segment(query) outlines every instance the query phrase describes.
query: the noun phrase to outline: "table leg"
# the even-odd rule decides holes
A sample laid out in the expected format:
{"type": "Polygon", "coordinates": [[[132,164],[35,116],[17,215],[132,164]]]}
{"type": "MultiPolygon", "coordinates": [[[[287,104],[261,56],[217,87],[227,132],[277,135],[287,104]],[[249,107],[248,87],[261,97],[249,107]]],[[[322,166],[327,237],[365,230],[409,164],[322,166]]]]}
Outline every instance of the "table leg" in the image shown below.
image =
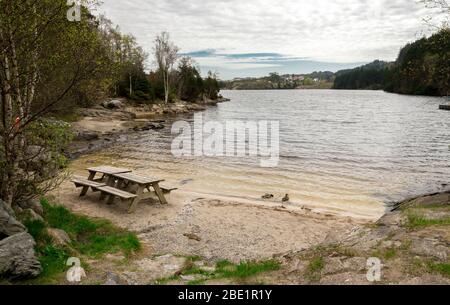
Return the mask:
{"type": "Polygon", "coordinates": [[[114,204],[115,195],[114,197],[114,195],[110,195],[107,201],[107,204],[110,205],[114,204]]]}
{"type": "MultiPolygon", "coordinates": [[[[112,176],[108,176],[108,179],[106,183],[108,187],[109,186],[113,187],[115,182],[115,178],[111,175],[112,176]]],[[[104,200],[106,196],[106,193],[102,193],[102,195],[100,197],[100,201],[104,200]]]]}
{"type": "MultiPolygon", "coordinates": [[[[84,186],[82,189],[80,196],[81,197],[85,196],[87,193],[89,189],[89,186],[84,186]]],[[[93,181],[95,177],[96,173],[94,172],[90,172],[90,174],[88,178],[88,180],[93,181]]]]}
{"type": "Polygon", "coordinates": [[[137,193],[136,192],[137,197],[134,198],[129,208],[128,213],[133,213],[136,209],[138,204],[142,199],[143,194],[145,186],[139,186],[137,193]]]}
{"type": "Polygon", "coordinates": [[[156,183],[152,185],[155,191],[157,196],[158,196],[160,203],[164,205],[164,204],[168,204],[168,203],[165,197],[163,192],[159,186],[159,185],[160,184],[156,183]]]}

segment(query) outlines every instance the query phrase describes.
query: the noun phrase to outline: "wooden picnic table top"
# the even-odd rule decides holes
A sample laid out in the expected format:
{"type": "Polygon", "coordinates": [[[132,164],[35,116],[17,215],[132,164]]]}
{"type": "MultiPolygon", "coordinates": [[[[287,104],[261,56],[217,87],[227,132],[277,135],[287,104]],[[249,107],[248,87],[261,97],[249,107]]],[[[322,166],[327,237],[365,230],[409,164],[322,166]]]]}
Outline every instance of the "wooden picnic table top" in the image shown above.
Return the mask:
{"type": "Polygon", "coordinates": [[[121,173],[117,174],[113,174],[114,177],[125,180],[131,182],[141,185],[148,185],[163,182],[164,180],[152,177],[147,177],[130,173],[121,173]]]}
{"type": "Polygon", "coordinates": [[[128,173],[132,172],[131,170],[122,168],[118,168],[107,166],[101,166],[99,167],[95,167],[86,169],[90,172],[93,172],[111,175],[124,173],[128,173]]]}

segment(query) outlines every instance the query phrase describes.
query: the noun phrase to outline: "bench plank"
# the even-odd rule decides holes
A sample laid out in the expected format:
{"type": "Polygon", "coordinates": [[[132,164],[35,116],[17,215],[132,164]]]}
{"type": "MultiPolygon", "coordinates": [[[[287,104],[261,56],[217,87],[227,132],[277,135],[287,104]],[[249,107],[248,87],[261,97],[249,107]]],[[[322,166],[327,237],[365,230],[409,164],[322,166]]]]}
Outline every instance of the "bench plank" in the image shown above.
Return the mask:
{"type": "Polygon", "coordinates": [[[178,190],[178,188],[177,187],[173,187],[168,185],[160,185],[161,190],[165,193],[169,193],[173,191],[178,190]]]}
{"type": "Polygon", "coordinates": [[[137,197],[137,195],[133,194],[117,189],[113,187],[107,186],[104,186],[96,188],[100,191],[114,196],[119,197],[123,199],[132,199],[137,197]]]}
{"type": "Polygon", "coordinates": [[[72,182],[78,187],[91,187],[96,188],[106,186],[106,184],[105,183],[101,183],[85,179],[77,178],[76,178],[71,181],[72,182]]]}

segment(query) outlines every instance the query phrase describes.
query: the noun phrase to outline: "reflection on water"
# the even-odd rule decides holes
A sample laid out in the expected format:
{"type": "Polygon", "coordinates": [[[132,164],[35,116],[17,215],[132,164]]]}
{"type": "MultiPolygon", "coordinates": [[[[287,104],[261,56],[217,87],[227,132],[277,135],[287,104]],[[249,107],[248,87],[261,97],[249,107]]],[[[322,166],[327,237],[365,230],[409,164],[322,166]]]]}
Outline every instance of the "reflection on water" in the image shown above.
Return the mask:
{"type": "Polygon", "coordinates": [[[337,208],[378,212],[383,208],[383,204],[421,193],[437,191],[448,182],[450,171],[450,159],[449,112],[438,110],[439,98],[402,96],[373,91],[290,90],[286,91],[222,91],[223,95],[233,101],[207,110],[204,114],[204,121],[247,120],[280,120],[280,163],[277,168],[267,169],[259,167],[259,159],[247,158],[208,158],[204,157],[174,158],[169,151],[172,137],[169,126],[155,137],[155,132],[141,133],[126,143],[109,150],[129,160],[134,166],[177,182],[187,180],[183,188],[194,191],[232,196],[259,198],[266,193],[273,193],[280,198],[288,192],[293,203],[320,205],[337,208]]]}

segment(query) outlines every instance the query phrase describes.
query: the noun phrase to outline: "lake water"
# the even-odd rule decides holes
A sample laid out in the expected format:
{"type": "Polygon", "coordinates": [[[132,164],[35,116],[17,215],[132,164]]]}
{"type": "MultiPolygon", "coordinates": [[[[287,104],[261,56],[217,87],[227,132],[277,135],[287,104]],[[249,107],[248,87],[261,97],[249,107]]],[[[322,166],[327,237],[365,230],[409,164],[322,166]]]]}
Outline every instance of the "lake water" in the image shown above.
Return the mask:
{"type": "MultiPolygon", "coordinates": [[[[417,97],[397,95],[376,91],[291,90],[281,91],[222,91],[223,96],[232,100],[204,112],[204,121],[249,120],[278,120],[280,124],[280,162],[277,168],[261,168],[253,158],[210,158],[202,157],[174,158],[169,149],[174,136],[170,132],[170,128],[160,131],[156,140],[154,133],[141,133],[124,145],[117,146],[111,150],[139,168],[152,168],[152,173],[165,177],[188,191],[258,199],[266,193],[273,193],[277,202],[288,192],[293,205],[311,205],[337,210],[347,210],[369,215],[382,212],[386,204],[420,194],[443,190],[445,184],[449,183],[450,165],[450,112],[437,110],[443,99],[428,97],[417,97]]],[[[183,118],[191,121],[193,116],[183,118]]]]}

